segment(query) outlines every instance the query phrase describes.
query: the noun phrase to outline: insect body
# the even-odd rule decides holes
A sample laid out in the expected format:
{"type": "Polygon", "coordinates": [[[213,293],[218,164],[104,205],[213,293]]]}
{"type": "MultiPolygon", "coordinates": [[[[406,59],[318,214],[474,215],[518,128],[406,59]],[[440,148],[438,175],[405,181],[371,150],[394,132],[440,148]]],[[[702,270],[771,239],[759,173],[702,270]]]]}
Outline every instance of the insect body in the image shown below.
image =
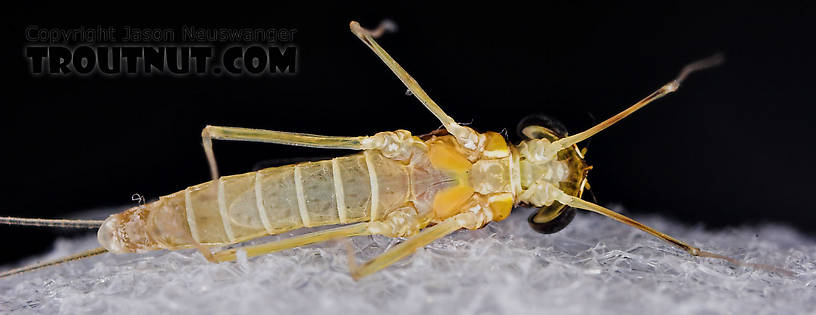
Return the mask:
{"type": "Polygon", "coordinates": [[[443,124],[444,130],[420,138],[404,130],[357,137],[336,137],[243,128],[207,126],[201,136],[214,179],[111,216],[104,221],[67,222],[35,219],[3,218],[0,223],[99,226],[98,238],[102,248],[55,261],[8,271],[3,276],[102,253],[136,253],[161,249],[197,248],[210,262],[234,261],[238,248],[211,252],[212,248],[306,227],[340,225],[334,228],[258,245],[241,247],[249,257],[340,237],[377,234],[408,239],[379,256],[359,266],[351,259],[351,273],[354,278],[363,277],[383,268],[436,239],[463,228],[476,229],[507,217],[515,205],[524,204],[540,208],[530,219],[531,226],[542,232],[555,232],[571,220],[575,208],[593,211],[638,228],[682,248],[691,254],[737,261],[693,247],[612,211],[581,199],[589,169],[576,145],[656,99],[676,90],[689,73],[719,63],[719,57],[689,64],[678,77],[631,107],[588,130],[569,136],[544,126],[529,125],[522,131],[526,139],[517,145],[509,144],[499,133],[491,132],[481,133],[455,122],[422,89],[373,39],[382,31],[367,31],[352,21],[351,29],[400,79],[408,88],[443,124]],[[358,150],[362,152],[329,160],[276,167],[238,175],[219,177],[212,148],[212,139],[263,142],[310,147],[358,150]]]}
{"type": "Polygon", "coordinates": [[[393,236],[410,236],[431,223],[436,223],[470,209],[482,221],[506,217],[513,203],[510,151],[500,134],[488,133],[497,149],[484,152],[494,158],[481,158],[474,164],[467,159],[451,136],[433,137],[426,141],[411,137],[406,130],[381,133],[364,141],[375,147],[358,154],[321,161],[269,168],[255,172],[223,177],[161,198],[155,202],[133,208],[108,218],[98,232],[100,243],[111,252],[139,252],[157,249],[174,249],[186,247],[227,245],[271,234],[276,234],[305,227],[365,222],[371,232],[393,236]]]}

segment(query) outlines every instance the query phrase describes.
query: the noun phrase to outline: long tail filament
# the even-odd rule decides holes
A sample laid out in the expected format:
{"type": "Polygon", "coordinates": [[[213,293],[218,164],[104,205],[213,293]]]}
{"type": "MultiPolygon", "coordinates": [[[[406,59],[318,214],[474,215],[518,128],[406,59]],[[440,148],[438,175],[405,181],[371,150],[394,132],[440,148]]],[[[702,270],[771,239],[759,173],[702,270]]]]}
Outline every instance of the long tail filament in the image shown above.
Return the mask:
{"type": "Polygon", "coordinates": [[[0,273],[0,278],[2,278],[21,273],[35,270],[67,262],[81,259],[89,257],[94,256],[107,252],[106,248],[101,247],[85,251],[72,255],[64,257],[49,261],[34,264],[25,266],[18,268],[13,269],[0,273]]]}
{"type": "MultiPolygon", "coordinates": [[[[104,220],[84,220],[62,219],[48,219],[30,218],[8,217],[0,217],[0,224],[28,226],[87,229],[97,229],[103,224],[104,220]]],[[[6,271],[0,273],[0,278],[59,264],[67,262],[81,259],[101,254],[108,251],[104,248],[100,247],[57,259],[21,267],[6,271]]]]}
{"type": "Polygon", "coordinates": [[[0,217],[0,224],[30,226],[50,227],[67,228],[78,228],[97,229],[103,224],[104,220],[84,220],[62,219],[48,219],[30,218],[8,217],[0,217]]]}

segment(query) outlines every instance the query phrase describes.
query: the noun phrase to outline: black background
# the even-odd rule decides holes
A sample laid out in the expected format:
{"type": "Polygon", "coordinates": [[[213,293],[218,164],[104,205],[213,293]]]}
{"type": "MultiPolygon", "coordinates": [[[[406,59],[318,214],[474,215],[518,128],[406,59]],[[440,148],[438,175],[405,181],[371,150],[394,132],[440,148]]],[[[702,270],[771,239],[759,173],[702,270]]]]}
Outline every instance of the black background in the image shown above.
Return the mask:
{"type": "MultiPolygon", "coordinates": [[[[621,203],[632,215],[659,214],[687,223],[716,227],[773,222],[791,225],[811,235],[816,229],[811,193],[814,174],[813,126],[814,8],[799,3],[776,7],[751,7],[741,3],[721,6],[660,1],[659,5],[550,3],[537,7],[517,7],[500,1],[483,5],[395,4],[387,5],[313,4],[260,7],[238,2],[175,7],[140,5],[96,11],[73,4],[57,7],[43,4],[3,10],[2,98],[1,215],[54,218],[95,208],[130,206],[133,192],[151,199],[208,180],[207,165],[200,144],[200,131],[206,124],[249,127],[333,135],[365,135],[402,128],[420,135],[441,125],[412,97],[375,55],[347,30],[352,18],[371,28],[384,18],[393,19],[401,29],[378,40],[447,112],[460,122],[472,122],[477,131],[513,129],[522,116],[543,112],[562,120],[573,133],[587,128],[627,107],[673,78],[684,64],[721,50],[727,57],[724,66],[693,75],[679,90],[593,138],[589,150],[592,188],[602,204],[621,203]],[[98,25],[178,28],[184,24],[206,27],[273,27],[298,29],[294,39],[300,50],[298,75],[229,78],[212,76],[180,78],[170,76],[130,77],[32,77],[23,54],[25,26],[69,28],[98,25]]],[[[216,142],[215,149],[223,175],[246,172],[258,161],[285,157],[330,156],[344,153],[261,144],[216,142]]],[[[0,227],[2,263],[47,250],[61,232],[25,227],[0,227]]]]}

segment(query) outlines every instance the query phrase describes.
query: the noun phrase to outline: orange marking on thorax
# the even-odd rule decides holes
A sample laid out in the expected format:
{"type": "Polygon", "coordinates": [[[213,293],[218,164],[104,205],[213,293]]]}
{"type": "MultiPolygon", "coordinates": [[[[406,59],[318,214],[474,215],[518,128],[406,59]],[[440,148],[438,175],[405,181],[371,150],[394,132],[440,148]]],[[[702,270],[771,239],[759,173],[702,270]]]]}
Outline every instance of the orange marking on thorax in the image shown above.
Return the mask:
{"type": "Polygon", "coordinates": [[[430,145],[429,152],[429,159],[434,167],[440,170],[453,172],[458,174],[469,171],[473,164],[460,152],[451,144],[439,141],[441,142],[436,142],[430,145]]]}
{"type": "Polygon", "coordinates": [[[467,202],[473,195],[474,191],[472,187],[465,185],[459,185],[457,186],[451,187],[437,193],[434,198],[433,204],[433,208],[436,218],[441,219],[445,219],[459,213],[461,209],[460,206],[467,202]]]}
{"type": "Polygon", "coordinates": [[[485,132],[485,145],[483,153],[485,157],[492,158],[496,158],[505,157],[509,155],[509,148],[504,138],[501,134],[494,132],[485,132]]]}
{"type": "Polygon", "coordinates": [[[490,196],[487,200],[488,201],[488,205],[493,215],[492,221],[500,221],[508,217],[511,211],[514,204],[514,199],[512,193],[499,193],[490,196]]]}
{"type": "MultiPolygon", "coordinates": [[[[459,149],[458,145],[452,137],[448,136],[429,141],[429,158],[433,166],[439,170],[447,172],[456,179],[457,185],[438,192],[434,198],[432,206],[436,218],[441,220],[448,218],[463,211],[473,197],[475,193],[469,179],[471,169],[473,165],[459,149]]],[[[509,215],[514,203],[513,193],[497,193],[482,197],[475,202],[489,208],[493,215],[492,221],[499,221],[504,219],[509,215]]],[[[509,148],[505,140],[500,134],[493,132],[486,132],[484,158],[499,158],[509,156],[509,148]]]]}
{"type": "Polygon", "coordinates": [[[439,170],[448,172],[457,180],[457,185],[443,190],[437,193],[434,199],[432,206],[436,218],[443,219],[450,217],[456,214],[461,210],[461,206],[469,200],[474,195],[474,190],[470,185],[468,178],[472,163],[466,158],[464,154],[457,149],[455,144],[442,140],[445,138],[438,138],[439,141],[434,141],[429,143],[429,158],[432,165],[439,170]]]}

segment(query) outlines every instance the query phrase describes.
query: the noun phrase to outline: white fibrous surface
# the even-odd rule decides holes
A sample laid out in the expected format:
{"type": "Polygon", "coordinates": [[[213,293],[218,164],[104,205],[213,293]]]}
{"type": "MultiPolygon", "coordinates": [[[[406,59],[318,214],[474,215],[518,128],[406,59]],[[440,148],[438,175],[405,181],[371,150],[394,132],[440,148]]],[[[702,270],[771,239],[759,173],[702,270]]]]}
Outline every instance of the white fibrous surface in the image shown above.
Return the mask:
{"type": "MultiPolygon", "coordinates": [[[[633,216],[657,229],[708,251],[728,255],[746,262],[767,264],[793,271],[795,276],[785,276],[762,270],[734,266],[720,260],[693,257],[641,231],[594,214],[580,213],[566,229],[550,236],[536,233],[527,225],[525,213],[515,213],[505,220],[476,231],[461,230],[437,241],[388,268],[356,282],[348,274],[347,243],[336,241],[297,248],[230,263],[210,264],[195,250],[126,255],[107,254],[0,279],[0,313],[216,314],[498,314],[814,314],[816,310],[816,240],[781,225],[767,225],[713,230],[685,226],[654,216],[633,216]]],[[[401,241],[377,235],[352,238],[358,261],[368,260],[401,241]]],[[[59,240],[51,253],[19,264],[55,258],[98,246],[94,234],[84,238],[59,240]]],[[[255,243],[279,238],[272,235],[255,243]]],[[[293,232],[280,237],[303,233],[293,232]]]]}

